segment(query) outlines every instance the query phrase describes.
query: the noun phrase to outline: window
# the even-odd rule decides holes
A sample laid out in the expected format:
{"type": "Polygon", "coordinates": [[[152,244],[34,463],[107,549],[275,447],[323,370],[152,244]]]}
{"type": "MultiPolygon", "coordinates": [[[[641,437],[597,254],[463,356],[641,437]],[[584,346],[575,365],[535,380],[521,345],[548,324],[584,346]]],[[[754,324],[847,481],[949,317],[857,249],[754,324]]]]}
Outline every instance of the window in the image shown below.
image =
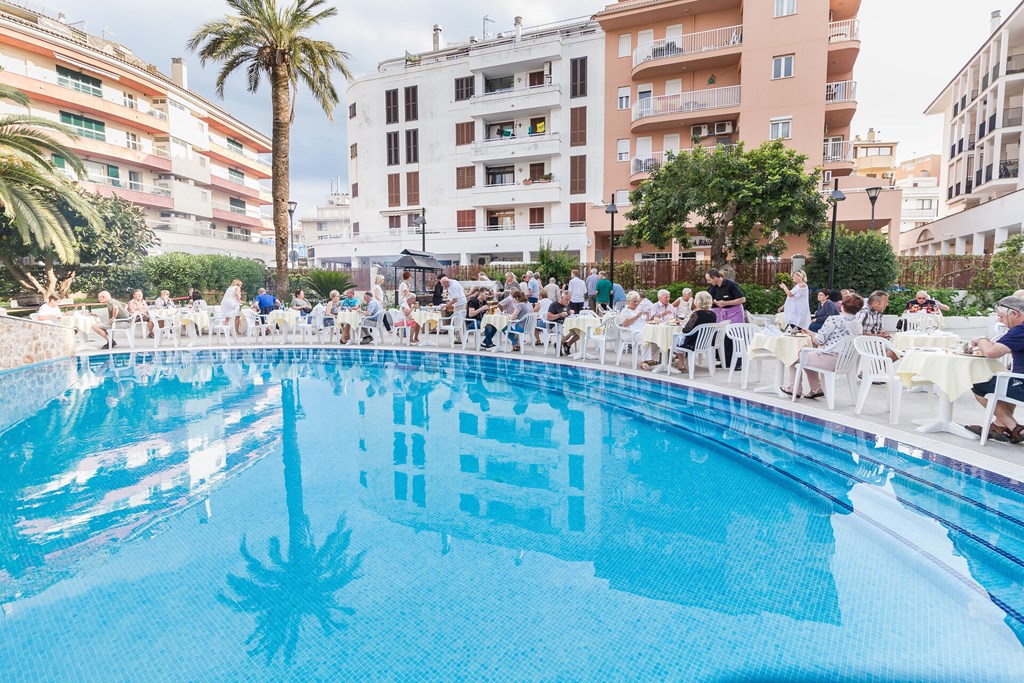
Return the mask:
{"type": "Polygon", "coordinates": [[[916,209],[921,210],[929,210],[933,208],[933,200],[929,198],[927,199],[916,199],[916,209]]]}
{"type": "Polygon", "coordinates": [[[418,120],[418,86],[409,86],[405,88],[405,121],[413,121],[418,120]]]}
{"type": "Polygon", "coordinates": [[[514,86],[514,75],[508,75],[499,77],[485,78],[485,94],[497,93],[511,91],[514,86]]]}
{"type": "Polygon", "coordinates": [[[244,200],[237,198],[229,198],[229,206],[232,213],[242,214],[246,214],[246,204],[244,200]]]}
{"type": "Polygon", "coordinates": [[[398,90],[395,89],[385,91],[385,103],[386,123],[390,124],[399,122],[398,103],[398,90]]]}
{"type": "Polygon", "coordinates": [[[535,163],[531,163],[529,167],[529,176],[531,181],[540,181],[545,174],[545,164],[542,162],[537,162],[535,163]]]}
{"type": "Polygon", "coordinates": [[[475,185],[475,166],[468,166],[464,167],[456,167],[456,189],[464,189],[473,188],[475,185]]]}
{"type": "Polygon", "coordinates": [[[570,194],[582,194],[586,192],[586,155],[570,156],[570,194]]]}
{"type": "Polygon", "coordinates": [[[387,175],[388,202],[388,206],[393,207],[400,206],[401,202],[400,189],[400,174],[396,173],[387,175]]]}
{"type": "Polygon", "coordinates": [[[474,121],[455,123],[455,144],[458,146],[472,143],[475,139],[475,125],[474,121]]]}
{"type": "Polygon", "coordinates": [[[541,135],[546,134],[546,117],[535,117],[531,118],[528,130],[528,135],[541,135]]]}
{"type": "Polygon", "coordinates": [[[509,185],[515,183],[514,174],[514,167],[511,165],[501,165],[503,166],[486,167],[486,186],[494,186],[509,185]]]}
{"type": "Polygon", "coordinates": [[[571,59],[570,64],[570,98],[583,97],[587,96],[587,57],[579,57],[571,59]]]}
{"type": "Polygon", "coordinates": [[[107,182],[112,186],[118,188],[122,187],[120,179],[120,170],[118,166],[114,165],[106,165],[106,174],[107,182]]]}
{"type": "Polygon", "coordinates": [[[245,180],[244,173],[238,169],[228,167],[227,171],[229,180],[240,184],[244,184],[245,180]]]}
{"type": "Polygon", "coordinates": [[[629,109],[630,107],[631,88],[627,86],[625,87],[619,87],[617,91],[618,103],[618,109],[621,110],[629,109]]]}
{"type": "Polygon", "coordinates": [[[360,233],[360,224],[357,220],[357,222],[352,223],[352,235],[357,237],[360,233]]]}
{"type": "Polygon", "coordinates": [[[358,187],[359,187],[357,182],[351,184],[351,197],[356,199],[359,195],[358,187]]]}
{"type": "Polygon", "coordinates": [[[529,216],[530,228],[533,229],[543,228],[545,221],[545,211],[544,207],[531,207],[529,210],[529,216]]]}
{"type": "Polygon", "coordinates": [[[60,111],[60,122],[75,129],[75,133],[80,137],[101,141],[106,141],[104,122],[92,119],[76,114],[60,111]]]}
{"type": "Polygon", "coordinates": [[[411,213],[406,215],[406,223],[407,227],[421,227],[415,222],[422,216],[418,213],[411,213]]]}
{"type": "Polygon", "coordinates": [[[74,71],[59,65],[56,68],[58,85],[91,95],[98,97],[103,97],[101,80],[84,74],[80,72],[74,71]]]}
{"type": "Polygon", "coordinates": [[[569,208],[570,210],[570,224],[576,227],[585,225],[586,221],[586,209],[587,205],[584,201],[579,203],[571,203],[569,208]]]}
{"type": "Polygon", "coordinates": [[[137,110],[137,103],[136,96],[131,93],[124,93],[123,95],[122,102],[125,107],[135,110],[137,110]]]}
{"type": "Polygon", "coordinates": [[[796,0],[775,0],[775,8],[774,17],[780,17],[792,15],[796,13],[796,0]]]}
{"type": "Polygon", "coordinates": [[[137,171],[129,171],[129,189],[137,191],[141,191],[143,189],[142,178],[142,174],[137,171]]]}
{"type": "Polygon", "coordinates": [[[126,132],[126,144],[127,148],[137,151],[139,151],[142,149],[140,144],[136,133],[126,132]]]}
{"type": "Polygon", "coordinates": [[[350,158],[356,158],[357,156],[357,143],[354,143],[350,145],[350,158]]]}
{"type": "Polygon", "coordinates": [[[418,163],[418,129],[412,129],[405,132],[406,156],[406,163],[418,163]]]}
{"type": "Polygon", "coordinates": [[[407,206],[415,205],[420,203],[419,176],[419,171],[413,171],[406,174],[406,192],[407,206]]]}
{"type": "Polygon", "coordinates": [[[629,161],[630,155],[630,139],[619,139],[617,142],[617,155],[616,160],[620,162],[625,161],[629,161]]]}
{"type": "Polygon", "coordinates": [[[570,146],[576,146],[585,145],[587,137],[587,107],[573,107],[570,111],[570,146]]]}
{"type": "Polygon", "coordinates": [[[476,228],[476,209],[469,209],[467,210],[457,210],[457,228],[459,232],[474,232],[476,228]]]}
{"type": "Polygon", "coordinates": [[[242,143],[238,141],[231,138],[226,138],[227,148],[231,150],[239,153],[243,153],[243,147],[242,143]]]}
{"type": "Polygon", "coordinates": [[[348,110],[348,114],[349,118],[355,118],[357,110],[357,106],[354,102],[349,105],[348,110]]]}
{"type": "Polygon", "coordinates": [[[388,217],[389,229],[401,229],[401,215],[392,215],[388,217]]]}
{"type": "Polygon", "coordinates": [[[620,34],[618,37],[618,57],[629,57],[631,54],[631,34],[620,34]]]}
{"type": "Polygon", "coordinates": [[[792,119],[788,117],[784,118],[772,119],[770,123],[770,131],[769,140],[791,139],[791,133],[792,119]]]}
{"type": "Polygon", "coordinates": [[[541,87],[547,84],[544,70],[537,71],[529,72],[528,77],[528,86],[531,88],[541,87]]]}
{"type": "Polygon", "coordinates": [[[499,209],[497,210],[489,210],[487,213],[487,230],[493,230],[514,229],[515,225],[515,214],[514,209],[499,209]]]}
{"type": "Polygon", "coordinates": [[[400,162],[399,133],[396,131],[386,133],[386,155],[387,165],[398,165],[400,162]]]}
{"type": "Polygon", "coordinates": [[[794,74],[794,55],[789,55],[777,56],[773,58],[772,79],[792,78],[794,74]]]}
{"type": "Polygon", "coordinates": [[[619,206],[626,206],[630,205],[629,196],[629,190],[617,190],[615,193],[615,203],[619,206]]]}
{"type": "Polygon", "coordinates": [[[473,97],[475,93],[475,76],[459,77],[455,79],[455,100],[460,101],[467,100],[473,97]]]}

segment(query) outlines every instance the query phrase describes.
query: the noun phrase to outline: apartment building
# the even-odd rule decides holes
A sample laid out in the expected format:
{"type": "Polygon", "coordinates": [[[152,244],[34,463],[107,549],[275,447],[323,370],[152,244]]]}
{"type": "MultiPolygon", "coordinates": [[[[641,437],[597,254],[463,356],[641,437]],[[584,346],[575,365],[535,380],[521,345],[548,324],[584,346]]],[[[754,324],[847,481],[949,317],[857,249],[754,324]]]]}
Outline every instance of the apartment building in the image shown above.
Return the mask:
{"type": "MultiPolygon", "coordinates": [[[[52,15],[26,8],[17,2],[0,2],[0,82],[24,92],[31,100],[27,109],[9,102],[0,103],[0,114],[27,113],[67,125],[78,135],[66,145],[83,159],[89,177],[80,182],[87,191],[117,195],[143,208],[160,241],[158,252],[223,253],[269,262],[273,260],[272,231],[260,208],[272,202],[262,183],[271,177],[269,163],[259,155],[270,151],[270,139],[188,89],[186,64],[175,58],[170,77],[136,57],[127,46],[91,35],[68,23],[63,14],[52,15]]],[[[54,165],[65,168],[65,159],[53,157],[54,165]]]]}
{"type": "Polygon", "coordinates": [[[943,198],[939,221],[904,234],[902,247],[910,253],[929,254],[991,254],[1008,236],[1021,233],[1021,218],[1024,214],[1024,196],[1019,171],[1024,91],[1024,10],[1023,2],[1003,21],[1000,11],[991,12],[990,34],[978,50],[956,74],[924,112],[929,115],[942,116],[944,124],[940,186],[943,198]]]}
{"type": "MultiPolygon", "coordinates": [[[[594,16],[604,31],[606,87],[604,155],[605,201],[614,197],[621,213],[628,209],[628,193],[664,162],[666,153],[690,149],[695,144],[710,146],[743,142],[748,149],[777,138],[807,157],[807,168],[823,168],[823,185],[829,189],[836,178],[847,198],[839,208],[839,220],[852,230],[871,227],[871,204],[863,189],[880,184],[875,179],[854,175],[857,166],[850,129],[857,106],[857,84],[852,73],[860,50],[859,0],[620,0],[594,16]]],[[[708,259],[709,244],[698,239],[687,251],[674,242],[667,248],[616,249],[616,259],[708,259]]],[[[877,198],[874,224],[899,244],[900,192],[887,189],[877,198]]],[[[608,257],[610,223],[601,206],[591,208],[589,259],[608,257]]],[[[806,240],[789,237],[789,253],[806,253],[806,240]]]]}
{"type": "Polygon", "coordinates": [[[852,149],[854,160],[854,171],[857,175],[884,180],[886,184],[891,185],[896,175],[898,141],[887,141],[881,138],[874,128],[869,128],[865,136],[855,135],[852,144],[852,149]]]}
{"type": "Polygon", "coordinates": [[[356,79],[348,90],[349,181],[351,186],[351,224],[346,240],[316,247],[316,257],[358,266],[392,262],[404,249],[424,246],[444,263],[483,264],[493,261],[531,261],[542,241],[584,256],[587,248],[587,207],[600,200],[602,187],[603,37],[597,23],[586,18],[527,28],[519,17],[513,30],[446,46],[440,26],[435,26],[432,51],[381,62],[376,73],[356,79]]]}
{"type": "Polygon", "coordinates": [[[302,258],[308,259],[308,265],[316,267],[329,267],[341,263],[330,260],[329,255],[339,251],[352,239],[351,200],[350,195],[332,187],[332,191],[326,198],[323,204],[317,206],[314,215],[299,219],[299,232],[302,241],[296,248],[300,255],[300,264],[302,258]]]}

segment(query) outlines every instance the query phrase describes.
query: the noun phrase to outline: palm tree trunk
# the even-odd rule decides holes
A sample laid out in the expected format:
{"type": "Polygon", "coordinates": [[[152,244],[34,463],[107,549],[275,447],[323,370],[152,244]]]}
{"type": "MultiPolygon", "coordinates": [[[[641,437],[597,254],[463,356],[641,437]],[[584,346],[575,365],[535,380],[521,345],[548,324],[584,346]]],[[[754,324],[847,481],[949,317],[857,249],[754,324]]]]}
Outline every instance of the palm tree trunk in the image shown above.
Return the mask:
{"type": "Polygon", "coordinates": [[[271,74],[272,108],[272,183],[273,218],[275,239],[276,283],[276,296],[283,301],[288,291],[288,262],[289,228],[288,204],[290,191],[289,162],[291,110],[290,103],[290,85],[285,64],[279,63],[274,66],[271,74]]]}

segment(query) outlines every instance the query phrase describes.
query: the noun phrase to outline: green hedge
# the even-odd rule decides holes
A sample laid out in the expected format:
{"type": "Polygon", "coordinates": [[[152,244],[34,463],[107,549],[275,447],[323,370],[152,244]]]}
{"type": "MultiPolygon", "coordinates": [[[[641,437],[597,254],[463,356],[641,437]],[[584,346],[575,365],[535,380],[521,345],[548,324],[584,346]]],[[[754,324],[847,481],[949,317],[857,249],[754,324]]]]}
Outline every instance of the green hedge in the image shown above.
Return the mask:
{"type": "MultiPolygon", "coordinates": [[[[752,314],[759,315],[774,314],[783,305],[785,298],[784,292],[778,287],[766,288],[760,285],[739,283],[740,289],[744,292],[746,299],[745,309],[752,314]]],[[[670,296],[673,301],[681,295],[683,289],[689,287],[694,295],[700,291],[706,291],[707,284],[698,285],[684,282],[673,282],[658,288],[645,291],[646,297],[652,301],[656,301],[658,289],[666,289],[670,292],[670,296]]]]}
{"type": "Polygon", "coordinates": [[[255,296],[258,288],[264,286],[266,279],[266,267],[253,260],[222,255],[198,255],[173,252],[144,258],[141,268],[148,282],[150,295],[167,288],[173,296],[184,296],[194,287],[206,292],[223,292],[236,277],[243,281],[243,291],[251,298],[255,296]]]}

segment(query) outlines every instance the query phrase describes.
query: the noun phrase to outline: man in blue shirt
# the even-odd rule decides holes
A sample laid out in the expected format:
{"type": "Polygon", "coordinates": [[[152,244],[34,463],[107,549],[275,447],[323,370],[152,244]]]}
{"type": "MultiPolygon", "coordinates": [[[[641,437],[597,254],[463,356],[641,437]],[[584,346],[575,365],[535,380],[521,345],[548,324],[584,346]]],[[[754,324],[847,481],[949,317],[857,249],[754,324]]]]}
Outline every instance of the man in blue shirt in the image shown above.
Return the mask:
{"type": "Polygon", "coordinates": [[[259,312],[262,322],[266,322],[266,316],[279,305],[279,301],[272,295],[267,293],[266,289],[262,287],[258,289],[258,294],[253,303],[253,308],[259,312]]]}
{"type": "MultiPolygon", "coordinates": [[[[985,337],[974,339],[973,343],[980,354],[988,358],[1000,358],[1008,354],[1012,355],[1012,373],[1024,373],[1024,308],[1024,299],[1011,296],[1000,300],[997,305],[997,313],[1003,315],[1008,331],[996,341],[992,341],[985,337]]],[[[1018,424],[1014,417],[1014,404],[998,402],[994,411],[994,420],[990,428],[989,437],[995,440],[1006,441],[1016,444],[1024,442],[1024,425],[1018,424]]],[[[986,395],[994,392],[997,378],[993,377],[988,381],[976,384],[971,388],[980,405],[987,407],[986,395]]],[[[1024,401],[1024,380],[1017,378],[1011,378],[1007,388],[1007,396],[1018,401],[1024,401]]],[[[983,432],[981,425],[970,425],[965,429],[979,435],[983,432]]]]}
{"type": "Polygon", "coordinates": [[[344,296],[341,302],[341,309],[356,309],[360,308],[360,300],[355,295],[355,291],[353,288],[345,289],[344,296]]]}
{"type": "Polygon", "coordinates": [[[612,306],[617,311],[621,310],[626,302],[626,293],[621,284],[617,283],[613,283],[612,290],[612,306]]]}
{"type": "Polygon", "coordinates": [[[373,342],[374,338],[369,329],[377,324],[384,312],[384,308],[380,301],[376,299],[372,296],[372,292],[366,291],[363,298],[366,307],[365,314],[362,325],[363,336],[361,340],[361,344],[368,344],[373,342]]]}
{"type": "Polygon", "coordinates": [[[538,274],[536,273],[532,273],[528,282],[529,293],[528,302],[535,305],[539,300],[539,298],[541,287],[538,274]]]}

